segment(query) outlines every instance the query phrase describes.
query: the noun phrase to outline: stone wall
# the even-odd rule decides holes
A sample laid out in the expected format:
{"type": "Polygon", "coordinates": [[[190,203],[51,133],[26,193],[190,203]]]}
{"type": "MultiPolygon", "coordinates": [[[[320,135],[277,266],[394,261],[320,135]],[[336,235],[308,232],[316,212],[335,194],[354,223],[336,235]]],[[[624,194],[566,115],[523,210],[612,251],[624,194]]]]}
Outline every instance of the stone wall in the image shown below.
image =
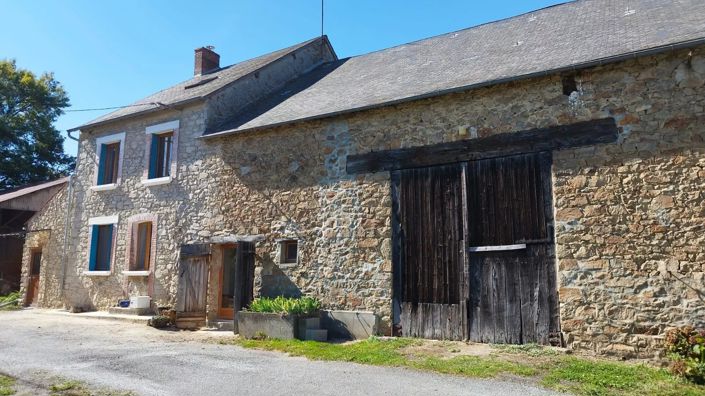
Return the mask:
{"type": "Polygon", "coordinates": [[[54,197],[50,199],[44,207],[31,218],[27,225],[27,232],[23,249],[20,294],[25,304],[30,271],[31,253],[35,250],[41,249],[42,253],[40,272],[40,282],[38,295],[35,304],[43,306],[53,306],[60,305],[62,300],[61,292],[63,254],[65,242],[66,207],[68,193],[68,189],[65,185],[54,197]]]}
{"type": "Polygon", "coordinates": [[[614,116],[620,127],[619,143],[554,153],[553,178],[562,327],[570,347],[602,353],[632,354],[645,358],[659,353],[659,338],[667,327],[689,323],[704,325],[705,255],[702,251],[704,204],[699,192],[705,164],[705,98],[702,92],[705,79],[705,48],[699,47],[689,61],[688,49],[585,70],[576,75],[578,90],[564,96],[560,75],[548,76],[315,121],[226,137],[197,139],[207,126],[207,109],[195,107],[135,119],[81,134],[76,210],[73,219],[69,279],[71,299],[103,309],[126,292],[119,268],[124,261],[125,218],[142,212],[159,215],[154,298],[161,304],[172,304],[176,292],[178,247],[182,243],[211,242],[239,236],[265,236],[257,245],[256,293],[296,292],[320,297],[329,309],[372,310],[382,317],[382,332],[388,332],[391,319],[391,274],[389,173],[349,175],[344,171],[347,154],[430,144],[470,138],[457,133],[461,125],[482,136],[614,116]],[[145,187],[140,184],[144,163],[144,126],[175,119],[180,119],[177,179],[164,186],[145,187]],[[117,259],[114,277],[95,279],[81,275],[87,263],[87,220],[92,216],[119,214],[117,259]],[[127,131],[124,183],[114,191],[90,192],[96,136],[127,131]],[[298,239],[300,256],[296,264],[280,264],[278,239],[298,239]]]}

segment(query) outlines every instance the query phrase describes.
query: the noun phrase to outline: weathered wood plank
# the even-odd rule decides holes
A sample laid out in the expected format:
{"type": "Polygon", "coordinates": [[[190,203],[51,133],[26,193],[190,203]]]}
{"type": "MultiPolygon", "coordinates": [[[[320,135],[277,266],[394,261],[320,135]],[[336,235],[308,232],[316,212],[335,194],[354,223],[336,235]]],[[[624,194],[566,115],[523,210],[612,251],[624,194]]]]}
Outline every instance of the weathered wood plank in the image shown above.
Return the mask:
{"type": "Polygon", "coordinates": [[[464,140],[427,146],[373,152],[347,156],[347,170],[349,174],[378,172],[454,163],[506,156],[517,154],[541,152],[616,142],[619,131],[613,118],[605,118],[571,124],[495,135],[482,138],[464,140]]]}

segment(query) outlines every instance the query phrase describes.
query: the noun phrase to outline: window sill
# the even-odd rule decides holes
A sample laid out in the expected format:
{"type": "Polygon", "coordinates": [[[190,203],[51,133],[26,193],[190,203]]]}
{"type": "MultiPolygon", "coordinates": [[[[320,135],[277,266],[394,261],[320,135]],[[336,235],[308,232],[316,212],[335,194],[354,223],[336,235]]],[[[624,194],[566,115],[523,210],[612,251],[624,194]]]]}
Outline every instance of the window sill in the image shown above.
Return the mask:
{"type": "Polygon", "coordinates": [[[123,271],[123,274],[127,276],[142,277],[144,277],[149,276],[150,272],[150,271],[146,270],[148,271],[123,271]]]}
{"type": "Polygon", "coordinates": [[[280,263],[279,266],[281,268],[290,268],[295,267],[299,264],[296,262],[288,262],[284,263],[280,263]]]}
{"type": "Polygon", "coordinates": [[[117,188],[118,184],[116,183],[110,183],[112,184],[107,184],[91,186],[90,189],[93,191],[104,191],[113,190],[117,188]]]}
{"type": "Polygon", "coordinates": [[[164,177],[149,179],[144,179],[141,181],[142,185],[147,186],[153,186],[167,184],[171,182],[173,177],[169,176],[164,177]]]}
{"type": "Polygon", "coordinates": [[[83,274],[87,276],[103,276],[103,277],[112,275],[111,274],[111,271],[84,271],[84,273],[83,274]]]}

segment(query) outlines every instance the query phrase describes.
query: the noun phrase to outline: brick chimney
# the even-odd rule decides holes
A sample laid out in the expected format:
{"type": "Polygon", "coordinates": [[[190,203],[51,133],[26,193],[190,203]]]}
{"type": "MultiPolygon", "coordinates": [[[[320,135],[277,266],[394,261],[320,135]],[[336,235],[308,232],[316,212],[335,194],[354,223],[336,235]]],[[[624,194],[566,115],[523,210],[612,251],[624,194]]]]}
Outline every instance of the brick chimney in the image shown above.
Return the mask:
{"type": "Polygon", "coordinates": [[[194,76],[199,76],[213,71],[219,69],[219,61],[220,57],[217,53],[213,51],[214,47],[212,46],[208,46],[195,49],[194,76]]]}

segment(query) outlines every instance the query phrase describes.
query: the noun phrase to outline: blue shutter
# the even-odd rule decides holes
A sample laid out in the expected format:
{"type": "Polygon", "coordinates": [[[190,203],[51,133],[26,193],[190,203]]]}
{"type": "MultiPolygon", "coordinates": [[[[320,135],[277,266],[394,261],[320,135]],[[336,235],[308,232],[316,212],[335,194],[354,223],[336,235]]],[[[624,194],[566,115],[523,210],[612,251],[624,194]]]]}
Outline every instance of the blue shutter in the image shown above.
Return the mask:
{"type": "Polygon", "coordinates": [[[99,229],[97,225],[92,225],[92,233],[90,247],[89,270],[91,271],[95,270],[96,262],[97,258],[98,240],[98,235],[99,229]]]}
{"type": "Polygon", "coordinates": [[[103,179],[105,163],[106,152],[107,150],[107,145],[101,143],[100,148],[100,152],[98,168],[97,183],[97,185],[102,185],[103,183],[103,179]]]}
{"type": "Polygon", "coordinates": [[[115,225],[110,225],[107,229],[107,235],[106,235],[108,243],[107,246],[107,250],[106,254],[107,260],[107,268],[104,270],[110,270],[111,258],[113,242],[112,236],[115,225]]]}
{"type": "Polygon", "coordinates": [[[148,174],[148,178],[151,179],[156,177],[157,170],[158,150],[159,138],[157,134],[153,134],[151,139],[150,150],[149,167],[148,174]]]}

